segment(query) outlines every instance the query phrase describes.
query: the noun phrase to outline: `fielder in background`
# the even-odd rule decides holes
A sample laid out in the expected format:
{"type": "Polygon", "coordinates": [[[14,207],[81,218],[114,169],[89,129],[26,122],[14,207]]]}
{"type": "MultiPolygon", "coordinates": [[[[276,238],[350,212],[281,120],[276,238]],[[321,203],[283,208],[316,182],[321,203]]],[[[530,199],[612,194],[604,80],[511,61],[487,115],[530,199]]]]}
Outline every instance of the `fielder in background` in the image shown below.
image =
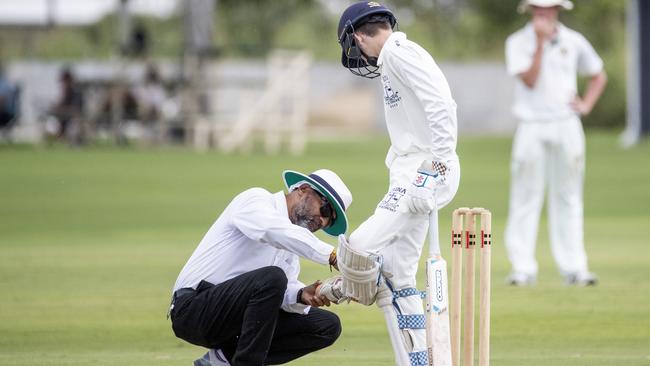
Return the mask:
{"type": "Polygon", "coordinates": [[[406,34],[394,30],[397,21],[391,10],[376,2],[361,2],[350,5],[342,14],[338,28],[338,41],[342,48],[342,65],[356,75],[368,78],[379,78],[383,91],[384,112],[391,144],[385,160],[389,173],[389,185],[387,193],[377,206],[372,216],[350,235],[348,243],[344,235],[339,237],[338,265],[343,277],[326,280],[321,288],[334,301],[339,301],[337,294],[369,306],[376,301],[383,311],[398,365],[427,365],[425,325],[421,295],[416,288],[416,275],[419,261],[429,226],[429,215],[450,202],[458,189],[460,174],[459,160],[456,153],[457,133],[456,105],[447,82],[441,70],[427,51],[407,38],[406,34]]]}
{"type": "Polygon", "coordinates": [[[536,237],[546,187],[548,186],[548,210],[550,239],[553,256],[568,285],[596,285],[597,279],[588,269],[583,237],[583,186],[585,162],[585,139],[580,117],[589,113],[599,98],[606,84],[606,76],[601,59],[587,40],[579,33],[566,27],[557,20],[560,9],[571,10],[573,3],[566,0],[523,0],[519,8],[520,12],[530,12],[532,19],[526,26],[513,34],[506,41],[507,72],[516,78],[513,112],[519,121],[512,148],[509,215],[505,232],[505,243],[512,266],[512,272],[507,279],[507,283],[517,286],[533,285],[536,281],[538,267],[535,257],[536,237]],[[589,76],[589,80],[583,97],[579,96],[577,88],[577,74],[589,76]]]}
{"type": "Polygon", "coordinates": [[[336,255],[333,247],[317,238],[313,233],[320,229],[333,236],[345,233],[348,225],[345,211],[352,203],[352,195],[342,180],[333,171],[322,169],[307,175],[293,171],[284,171],[283,178],[289,193],[271,193],[261,188],[251,188],[237,195],[211,227],[183,268],[174,286],[170,314],[175,335],[190,343],[211,349],[206,355],[194,362],[194,366],[223,365],[248,365],[255,366],[285,363],[333,344],[342,331],[337,315],[317,308],[331,305],[326,298],[315,294],[319,281],[307,286],[297,279],[300,271],[299,256],[320,264],[336,266],[336,255]]]}

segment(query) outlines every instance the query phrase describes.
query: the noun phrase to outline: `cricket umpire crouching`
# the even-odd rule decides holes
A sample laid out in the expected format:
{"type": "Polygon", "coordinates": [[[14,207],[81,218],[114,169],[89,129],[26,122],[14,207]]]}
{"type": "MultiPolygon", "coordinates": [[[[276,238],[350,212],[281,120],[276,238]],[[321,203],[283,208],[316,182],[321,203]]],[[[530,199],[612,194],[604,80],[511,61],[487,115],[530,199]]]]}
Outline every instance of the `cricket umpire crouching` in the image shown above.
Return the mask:
{"type": "Polygon", "coordinates": [[[271,193],[261,188],[251,188],[237,195],[210,228],[181,271],[174,285],[170,315],[176,336],[190,343],[210,349],[205,355],[194,362],[194,366],[221,365],[253,365],[282,364],[333,344],[341,332],[340,319],[334,314],[317,307],[330,304],[326,298],[315,295],[319,280],[308,286],[298,281],[300,256],[323,265],[336,265],[336,252],[332,246],[318,239],[313,233],[320,229],[333,236],[345,233],[348,225],[345,211],[352,202],[352,195],[338,175],[326,168],[307,175],[293,171],[284,171],[283,176],[288,192],[271,193]]]}

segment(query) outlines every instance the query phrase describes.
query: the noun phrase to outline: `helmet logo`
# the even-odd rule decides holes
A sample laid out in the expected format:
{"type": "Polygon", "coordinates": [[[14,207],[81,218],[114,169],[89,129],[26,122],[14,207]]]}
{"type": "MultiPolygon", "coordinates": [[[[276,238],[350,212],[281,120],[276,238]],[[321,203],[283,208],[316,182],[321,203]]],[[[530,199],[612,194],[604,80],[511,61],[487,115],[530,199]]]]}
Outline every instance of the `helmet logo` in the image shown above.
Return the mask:
{"type": "Polygon", "coordinates": [[[382,7],[380,6],[382,5],[377,2],[372,1],[367,3],[368,7],[372,8],[375,7],[382,7]]]}

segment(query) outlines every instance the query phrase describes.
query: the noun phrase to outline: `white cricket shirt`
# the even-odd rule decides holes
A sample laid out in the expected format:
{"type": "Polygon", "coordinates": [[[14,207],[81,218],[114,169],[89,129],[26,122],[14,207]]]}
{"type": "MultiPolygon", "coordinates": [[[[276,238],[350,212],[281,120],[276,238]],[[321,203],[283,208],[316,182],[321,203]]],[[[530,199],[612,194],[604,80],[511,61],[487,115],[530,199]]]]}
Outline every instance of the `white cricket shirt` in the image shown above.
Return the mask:
{"type": "MultiPolygon", "coordinates": [[[[573,117],[577,113],[571,108],[570,103],[577,94],[577,75],[594,75],[603,70],[603,62],[591,45],[581,34],[558,23],[557,33],[555,39],[549,40],[544,43],[540,71],[535,85],[532,89],[527,87],[520,78],[516,77],[513,112],[516,117],[523,121],[554,121],[573,117]]],[[[509,75],[516,76],[528,70],[532,63],[537,43],[536,36],[533,26],[530,22],[523,28],[509,36],[506,42],[506,64],[509,75]]]]}
{"type": "Polygon", "coordinates": [[[307,229],[294,224],[290,221],[284,192],[271,193],[261,188],[251,188],[237,195],[208,231],[183,268],[177,279],[173,290],[190,287],[196,288],[200,281],[204,280],[215,285],[247,272],[266,266],[277,266],[284,271],[288,279],[288,284],[282,304],[282,310],[297,313],[307,313],[310,307],[296,302],[297,291],[306,286],[298,280],[300,268],[299,256],[303,257],[322,264],[328,264],[332,246],[320,240],[307,229]]]}
{"type": "Polygon", "coordinates": [[[442,72],[429,53],[420,46],[406,38],[406,34],[399,32],[393,32],[386,41],[378,58],[378,63],[381,67],[381,81],[383,86],[385,119],[391,143],[386,162],[389,167],[395,157],[413,153],[428,153],[435,160],[446,162],[459,160],[456,154],[457,129],[456,104],[452,97],[448,83],[442,72]]]}

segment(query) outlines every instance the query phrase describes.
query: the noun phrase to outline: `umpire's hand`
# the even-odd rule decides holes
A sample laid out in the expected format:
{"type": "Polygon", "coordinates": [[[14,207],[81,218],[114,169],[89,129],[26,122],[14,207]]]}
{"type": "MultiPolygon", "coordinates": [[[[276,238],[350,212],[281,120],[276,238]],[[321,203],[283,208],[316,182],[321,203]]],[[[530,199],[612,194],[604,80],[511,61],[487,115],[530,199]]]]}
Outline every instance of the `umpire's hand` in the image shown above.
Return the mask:
{"type": "Polygon", "coordinates": [[[316,291],[317,287],[320,286],[321,282],[322,281],[318,280],[310,285],[303,288],[301,295],[301,303],[315,307],[328,306],[328,308],[331,304],[329,300],[324,296],[317,296],[316,291]]]}

